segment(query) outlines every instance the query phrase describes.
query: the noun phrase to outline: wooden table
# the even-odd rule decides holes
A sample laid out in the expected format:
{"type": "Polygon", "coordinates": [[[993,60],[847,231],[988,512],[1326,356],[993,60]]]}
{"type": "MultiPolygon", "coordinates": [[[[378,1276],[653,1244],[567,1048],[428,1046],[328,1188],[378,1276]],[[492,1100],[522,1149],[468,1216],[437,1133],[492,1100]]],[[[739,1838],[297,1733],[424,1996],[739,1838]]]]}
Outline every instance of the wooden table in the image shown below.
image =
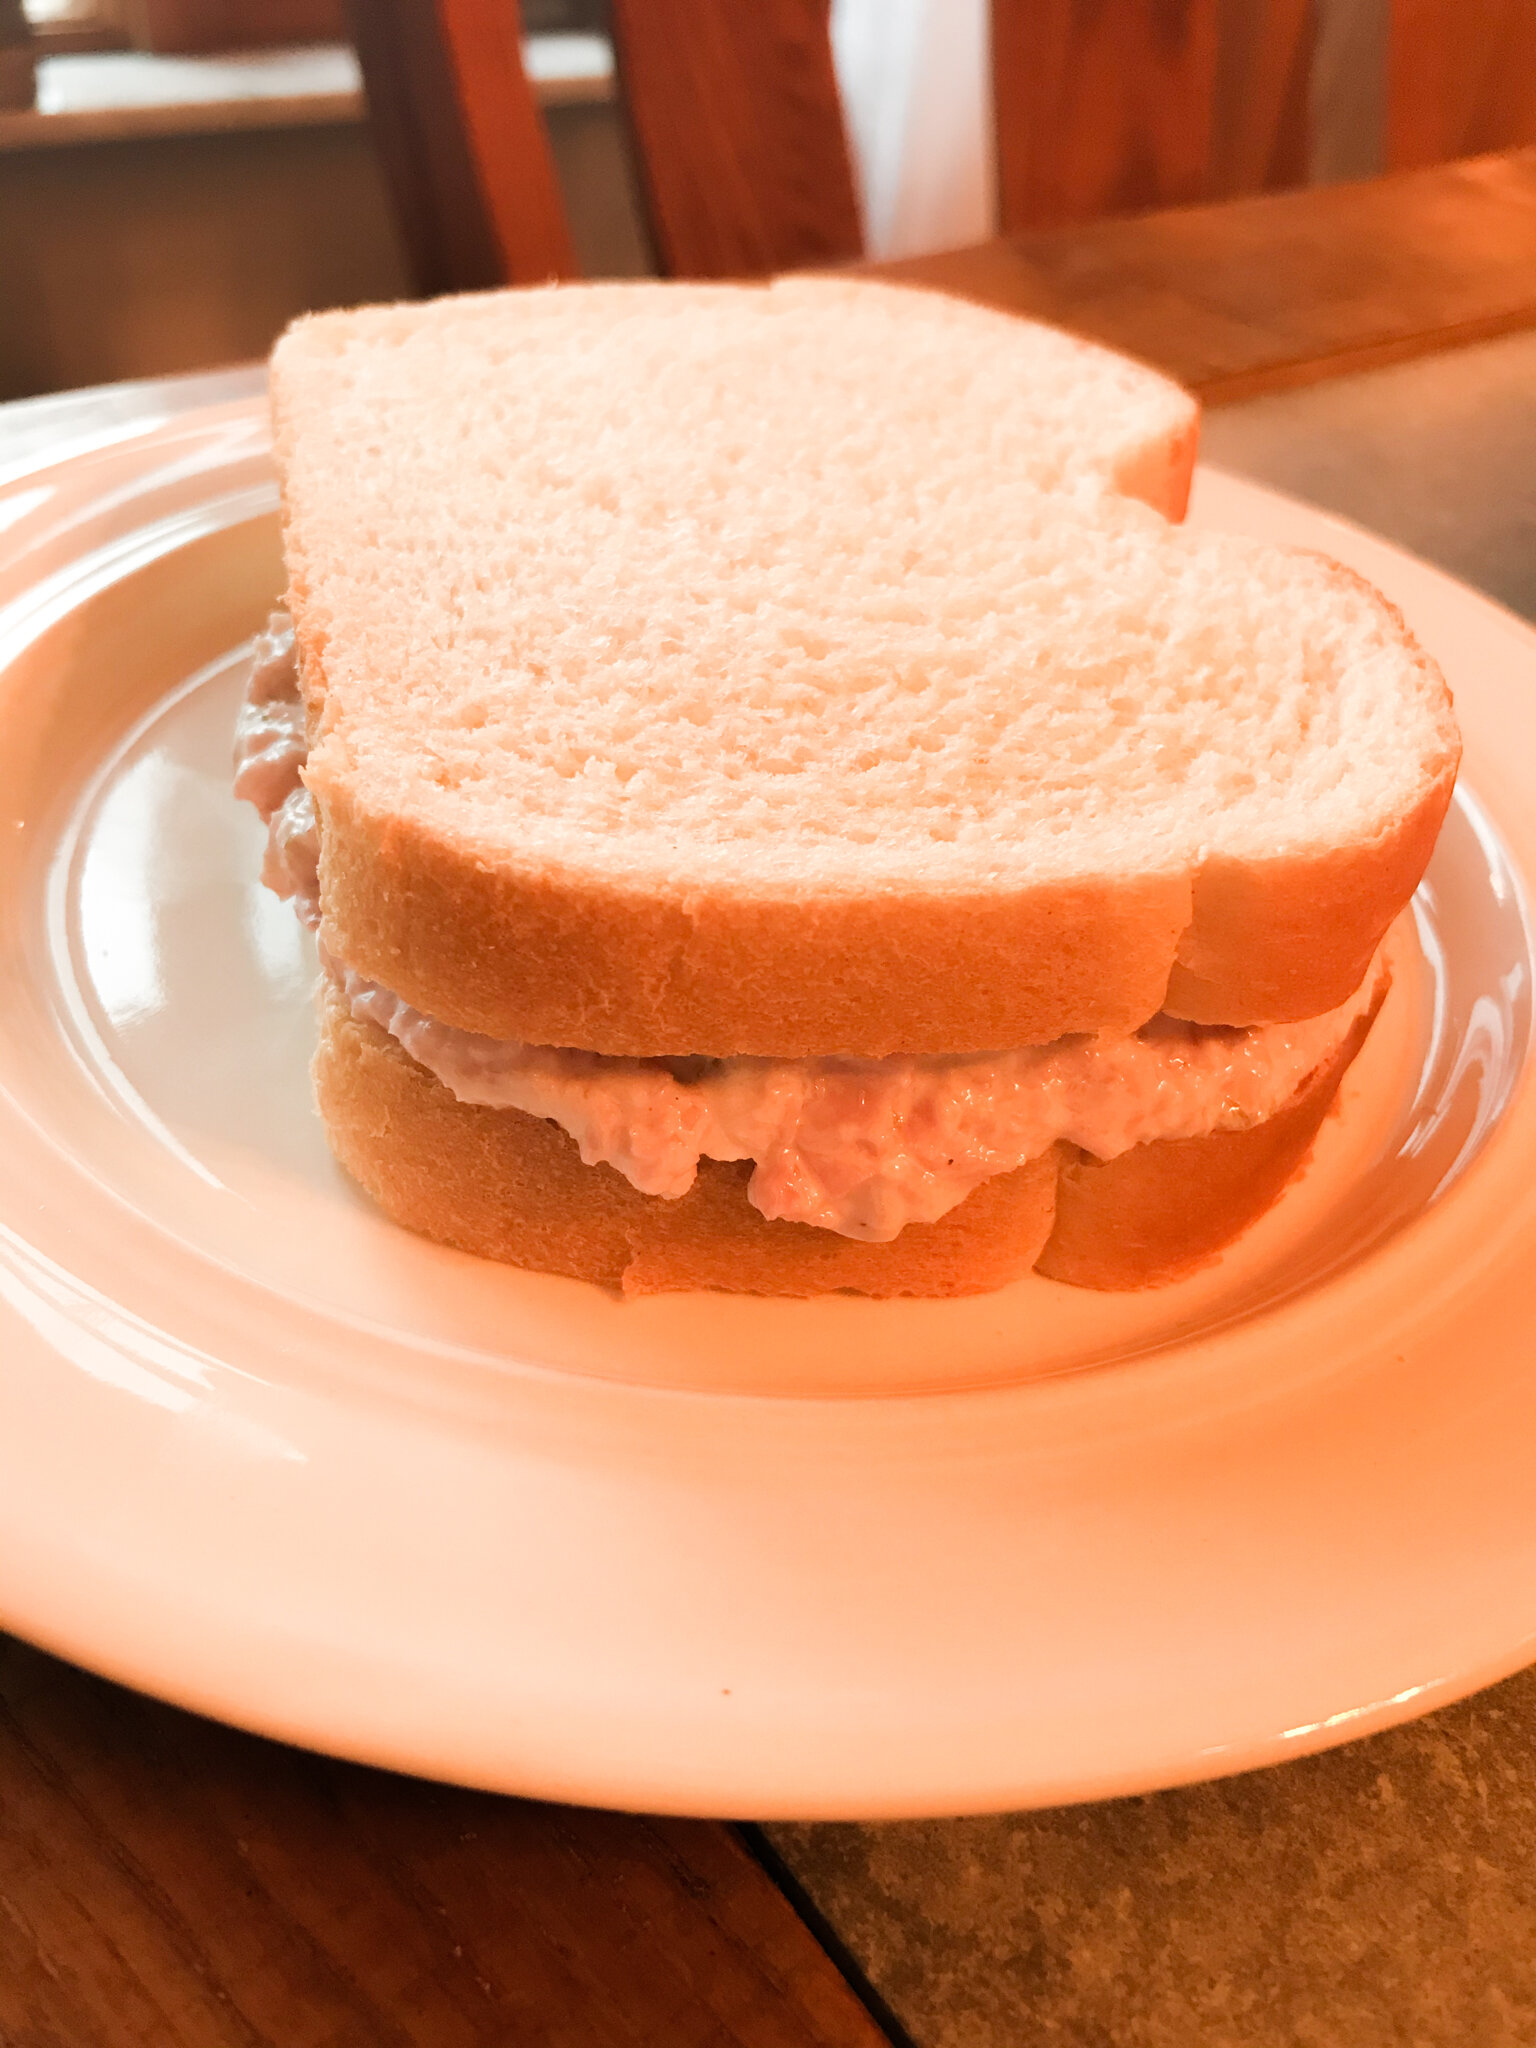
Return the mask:
{"type": "Polygon", "coordinates": [[[1155,363],[1214,405],[1410,358],[1536,324],[1536,147],[1365,182],[1304,190],[1027,235],[939,255],[866,266],[879,275],[931,286],[1060,324],[1155,363]]]}
{"type": "Polygon", "coordinates": [[[871,2048],[887,2039],[737,1830],[718,1825],[562,1809],[425,1784],[284,1749],[149,1702],[13,1642],[0,1642],[0,2042],[14,2048],[499,2048],[654,2043],[663,2048],[871,2048]]]}
{"type": "MultiPolygon", "coordinates": [[[[0,2048],[350,2048],[644,2044],[864,2048],[905,2037],[844,1946],[757,1830],[550,1808],[432,1786],[294,1752],[145,1701],[14,1642],[0,1642],[0,2048]]],[[[1169,367],[1217,403],[1536,324],[1536,151],[1367,186],[1293,195],[1022,239],[883,269],[1075,325],[1169,367]]],[[[1441,1721],[1460,1735],[1400,1731],[1348,1753],[1252,1780],[1254,1799],[1222,1787],[1067,1815],[909,1830],[777,1830],[774,1837],[844,1928],[924,2048],[974,2048],[1006,2038],[946,2009],[937,1969],[999,1985],[1073,2047],[1118,2038],[1116,2012],[1068,1998],[1071,1958],[1012,1924],[1016,1953],[944,1928],[945,1896],[895,1876],[901,1841],[947,1893],[1000,1881],[986,1845],[1035,1843],[1035,1869],[1088,1894],[1105,1876],[1069,1844],[1101,1844],[1107,1869],[1160,1872],[1193,1827],[1242,1860],[1244,1828],[1219,1816],[1261,1812],[1276,1882],[1296,1864],[1281,1832],[1297,1771],[1313,1773],[1329,1812],[1375,1810],[1410,1753],[1446,1773],[1471,1754],[1515,1829],[1536,1722],[1536,1684],[1521,1679],[1441,1721]],[[1499,1751],[1501,1716],[1521,1735],[1499,1751]]],[[[89,426],[250,386],[218,380],[120,388],[0,408],[0,472],[89,426]]],[[[1393,2012],[1387,1976],[1331,2040],[1460,2047],[1471,2007],[1456,2007],[1446,2031],[1393,2012]]],[[[1478,2045],[1536,2041],[1536,1998],[1515,1985],[1479,2019],[1478,2045]]],[[[1253,2031],[1251,1988],[1238,1983],[1229,2000],[1232,2041],[1330,2040],[1281,2000],[1270,2005],[1285,2033],[1253,2031]]],[[[1505,1941],[1536,1949],[1536,1861],[1528,1857],[1500,1893],[1505,1941]]],[[[1122,2005],[1130,2042],[1166,2036],[1122,2005]]],[[[1464,1854],[1487,1867],[1490,1843],[1479,1837],[1464,1854]]],[[[1156,1970],[1131,1944],[1138,1981],[1156,1970]]]]}

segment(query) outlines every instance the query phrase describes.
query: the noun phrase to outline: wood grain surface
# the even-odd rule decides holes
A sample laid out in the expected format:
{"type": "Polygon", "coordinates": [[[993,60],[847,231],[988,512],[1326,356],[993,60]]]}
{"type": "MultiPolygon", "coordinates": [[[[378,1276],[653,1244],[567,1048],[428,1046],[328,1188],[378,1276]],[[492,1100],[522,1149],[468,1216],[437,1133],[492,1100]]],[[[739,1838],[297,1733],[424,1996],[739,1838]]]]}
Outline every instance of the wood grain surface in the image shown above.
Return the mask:
{"type": "Polygon", "coordinates": [[[880,2048],[887,2038],[733,1830],[719,1825],[560,1808],[462,1791],[327,1760],[227,1730],[85,1675],[13,1640],[0,1638],[0,2043],[6,2048],[611,2048],[880,2048]]]}
{"type": "Polygon", "coordinates": [[[992,0],[992,50],[1000,220],[1008,233],[1296,184],[1306,177],[1307,101],[1314,27],[1312,0],[1271,0],[1263,7],[1230,0],[992,0]]]}
{"type": "Polygon", "coordinates": [[[1391,0],[1387,53],[1386,158],[1389,168],[1406,168],[1536,142],[1536,0],[1391,0]]]}
{"type": "Polygon", "coordinates": [[[1249,0],[1221,0],[1217,26],[1217,61],[1211,133],[1208,198],[1216,199],[1304,185],[1309,177],[1313,125],[1312,90],[1318,41],[1318,0],[1269,0],[1257,7],[1249,0]]]}
{"type": "Polygon", "coordinates": [[[366,92],[369,123],[415,290],[420,296],[492,287],[505,282],[504,257],[467,139],[453,66],[434,9],[415,0],[349,0],[350,23],[366,92]]]}
{"type": "Polygon", "coordinates": [[[1279,194],[1006,238],[945,254],[867,266],[873,274],[933,287],[1054,322],[1148,360],[1196,390],[1207,403],[1257,395],[1536,324],[1536,148],[1362,182],[1279,194]]]}
{"type": "Polygon", "coordinates": [[[828,0],[611,0],[611,21],[621,94],[635,140],[639,178],[663,275],[698,278],[752,276],[787,268],[833,263],[858,255],[864,246],[829,37],[828,0]]]}
{"type": "Polygon", "coordinates": [[[476,180],[501,257],[504,280],[515,285],[577,278],[579,272],[545,124],[523,62],[517,9],[506,0],[435,0],[432,9],[443,37],[476,180]]]}

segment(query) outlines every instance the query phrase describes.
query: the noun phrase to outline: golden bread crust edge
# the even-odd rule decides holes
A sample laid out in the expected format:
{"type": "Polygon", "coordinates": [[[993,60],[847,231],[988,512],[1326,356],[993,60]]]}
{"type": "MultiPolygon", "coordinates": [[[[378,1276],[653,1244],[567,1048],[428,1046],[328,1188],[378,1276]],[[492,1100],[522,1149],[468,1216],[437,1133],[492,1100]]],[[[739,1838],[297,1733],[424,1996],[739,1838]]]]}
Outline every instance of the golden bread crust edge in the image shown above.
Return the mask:
{"type": "Polygon", "coordinates": [[[514,873],[477,866],[468,851],[367,812],[346,787],[312,776],[321,826],[322,937],[333,956],[436,1019],[496,1038],[637,1056],[951,1053],[1044,1043],[1073,1030],[1131,1031],[1161,1007],[1171,962],[1191,913],[1188,878],[1158,875],[1019,892],[761,898],[715,890],[622,889],[594,876],[514,873]]]}
{"type": "Polygon", "coordinates": [[[332,955],[439,1020],[493,1037],[635,1056],[959,1053],[1044,1043],[1076,1031],[1132,1031],[1161,1009],[1204,1023],[1242,1026],[1303,1020],[1346,1002],[1424,872],[1453,791],[1457,761],[1449,755],[1407,814],[1370,842],[1254,863],[1213,859],[1197,874],[1137,876],[1012,892],[763,898],[702,889],[692,895],[620,889],[592,877],[498,872],[477,865],[469,852],[367,813],[346,787],[319,781],[323,937],[332,955]]]}
{"type": "Polygon", "coordinates": [[[1190,412],[1185,420],[1175,431],[1154,436],[1126,454],[1112,471],[1116,489],[1151,506],[1172,522],[1181,522],[1186,514],[1199,442],[1200,414],[1199,403],[1190,394],[1190,412]]]}
{"type": "Polygon", "coordinates": [[[1278,1114],[1250,1130],[1143,1145],[1113,1162],[1096,1162],[1067,1145],[984,1184],[936,1223],[910,1225],[890,1244],[864,1244],[810,1226],[764,1220],[746,1199],[749,1165],[703,1160],[693,1190],[676,1202],[642,1195],[611,1167],[582,1165],[575,1143],[559,1128],[519,1112],[463,1104],[376,1027],[353,1018],[337,991],[326,988],[314,1071],[317,1097],[331,1146],[341,1164],[396,1223],[460,1249],[527,1268],[596,1282],[632,1294],[707,1288],[802,1297],[845,1289],[871,1295],[944,1297],[992,1291],[1036,1268],[1052,1278],[1096,1289],[1121,1290],[1164,1284],[1205,1263],[1269,1207],[1302,1164],[1375,1012],[1361,1018],[1340,1050],[1278,1114]]]}
{"type": "MultiPolygon", "coordinates": [[[[1280,855],[1260,866],[1224,858],[1210,859],[1194,878],[1191,921],[1179,944],[1162,1005],[1172,1014],[1199,1023],[1293,1021],[1332,1008],[1360,984],[1388,925],[1407,904],[1425,871],[1453,796],[1460,759],[1460,742],[1450,747],[1416,803],[1372,840],[1344,845],[1310,858],[1280,855]],[[1327,987],[1344,992],[1321,1003],[1315,999],[1327,987]],[[1385,905],[1391,906],[1384,923],[1376,922],[1385,905]]],[[[1356,588],[1382,607],[1427,683],[1443,692],[1447,711],[1451,701],[1442,673],[1414,637],[1400,609],[1357,572],[1316,550],[1300,550],[1312,554],[1339,583],[1356,588]]]]}

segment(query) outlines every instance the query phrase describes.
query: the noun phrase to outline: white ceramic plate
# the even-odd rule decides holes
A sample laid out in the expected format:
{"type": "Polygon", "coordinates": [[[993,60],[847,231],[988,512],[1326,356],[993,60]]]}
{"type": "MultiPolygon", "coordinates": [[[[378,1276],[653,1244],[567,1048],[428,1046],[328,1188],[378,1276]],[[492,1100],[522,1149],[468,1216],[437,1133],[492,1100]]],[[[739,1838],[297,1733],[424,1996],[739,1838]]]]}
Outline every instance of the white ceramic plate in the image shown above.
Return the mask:
{"type": "Polygon", "coordinates": [[[1518,876],[1536,871],[1536,635],[1465,589],[1363,534],[1231,479],[1201,479],[1198,520],[1329,548],[1383,584],[1450,671],[1467,731],[1466,789],[1397,953],[1397,985],[1307,1176],[1220,1267],[1157,1295],[1103,1298],[1036,1281],[965,1303],[771,1302],[703,1296],[620,1303],[583,1285],[495,1268],[410,1238],[380,1221],[331,1168],[307,1098],[310,958],[289,914],[256,885],[260,828],[226,793],[237,653],[281,584],[260,411],[248,401],[196,412],[9,482],[0,617],[0,1615],[10,1627],[104,1672],[251,1727],[367,1759],[509,1790],[644,1808],[765,1816],[886,1815],[1020,1806],[1137,1790],[1268,1761],[1420,1712],[1536,1656],[1536,1102],[1527,1064],[1532,960],[1518,876]]]}

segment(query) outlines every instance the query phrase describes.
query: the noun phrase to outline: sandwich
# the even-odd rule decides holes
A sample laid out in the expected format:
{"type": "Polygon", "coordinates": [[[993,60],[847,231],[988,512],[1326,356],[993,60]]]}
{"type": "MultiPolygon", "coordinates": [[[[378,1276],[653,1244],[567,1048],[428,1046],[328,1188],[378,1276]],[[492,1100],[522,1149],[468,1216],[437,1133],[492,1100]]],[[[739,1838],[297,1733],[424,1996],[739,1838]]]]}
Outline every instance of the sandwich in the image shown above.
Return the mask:
{"type": "Polygon", "coordinates": [[[763,286],[612,285],[497,293],[304,318],[278,343],[271,372],[289,607],[258,648],[237,746],[237,786],[270,824],[265,875],[317,930],[322,968],[315,1096],[340,1164],[397,1223],[473,1253],[624,1289],[947,1295],[993,1289],[1032,1270],[1090,1288],[1159,1285],[1208,1260],[1272,1204],[1302,1162],[1385,992],[1380,943],[1421,877],[1451,794],[1460,749],[1444,679],[1379,593],[1324,557],[1181,528],[1198,427],[1194,400],[1153,371],[1050,329],[936,295],[859,281],[794,279],[763,286]]]}

